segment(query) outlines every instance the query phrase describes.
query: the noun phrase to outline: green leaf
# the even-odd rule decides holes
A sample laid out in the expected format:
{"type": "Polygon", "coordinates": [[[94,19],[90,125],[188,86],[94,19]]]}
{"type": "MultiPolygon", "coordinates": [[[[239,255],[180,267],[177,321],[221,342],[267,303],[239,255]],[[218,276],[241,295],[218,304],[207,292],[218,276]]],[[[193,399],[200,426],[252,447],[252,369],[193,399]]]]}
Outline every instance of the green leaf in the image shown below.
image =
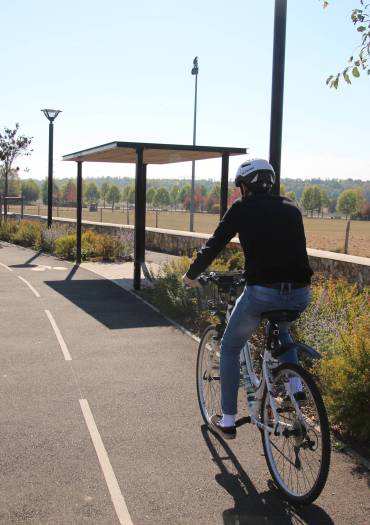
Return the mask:
{"type": "Polygon", "coordinates": [[[366,27],[364,26],[359,26],[357,29],[358,32],[364,32],[366,29],[366,27]]]}
{"type": "Polygon", "coordinates": [[[354,67],[352,70],[352,75],[357,78],[361,76],[360,75],[359,71],[357,67],[354,67]]]}
{"type": "Polygon", "coordinates": [[[333,76],[333,75],[330,75],[326,80],[326,81],[327,86],[334,77],[333,76]]]}
{"type": "Polygon", "coordinates": [[[338,88],[339,79],[338,77],[332,82],[332,86],[336,89],[338,88]]]}
{"type": "Polygon", "coordinates": [[[348,61],[350,64],[353,60],[353,56],[351,56],[348,61]]]}
{"type": "Polygon", "coordinates": [[[349,84],[351,84],[351,81],[349,76],[347,72],[343,73],[344,80],[349,84]]]}
{"type": "Polygon", "coordinates": [[[329,3],[328,1],[324,1],[323,3],[323,7],[324,9],[328,7],[329,3]]]}

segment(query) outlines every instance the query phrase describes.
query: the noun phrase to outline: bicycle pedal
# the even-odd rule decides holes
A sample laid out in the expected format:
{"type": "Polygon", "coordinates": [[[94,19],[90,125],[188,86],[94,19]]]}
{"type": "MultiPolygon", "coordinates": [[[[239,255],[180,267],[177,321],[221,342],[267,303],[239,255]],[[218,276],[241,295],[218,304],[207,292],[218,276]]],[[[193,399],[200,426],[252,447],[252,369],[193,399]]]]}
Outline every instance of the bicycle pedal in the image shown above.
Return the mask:
{"type": "Polygon", "coordinates": [[[251,418],[250,416],[247,416],[240,418],[235,422],[235,426],[238,427],[242,426],[243,425],[251,422],[251,418]]]}

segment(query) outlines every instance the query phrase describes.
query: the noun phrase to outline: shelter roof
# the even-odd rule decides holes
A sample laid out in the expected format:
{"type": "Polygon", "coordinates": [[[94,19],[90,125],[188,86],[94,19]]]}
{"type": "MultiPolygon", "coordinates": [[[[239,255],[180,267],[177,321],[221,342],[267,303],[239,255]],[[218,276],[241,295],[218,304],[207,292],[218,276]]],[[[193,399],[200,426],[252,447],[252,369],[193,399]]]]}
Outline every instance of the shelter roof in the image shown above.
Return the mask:
{"type": "Polygon", "coordinates": [[[231,156],[246,154],[248,149],[244,148],[216,147],[151,143],[129,142],[121,142],[117,141],[98,146],[69,154],[63,156],[63,160],[70,161],[128,163],[136,163],[136,152],[139,147],[143,148],[143,162],[146,164],[163,164],[188,161],[209,159],[221,157],[225,153],[231,156]]]}

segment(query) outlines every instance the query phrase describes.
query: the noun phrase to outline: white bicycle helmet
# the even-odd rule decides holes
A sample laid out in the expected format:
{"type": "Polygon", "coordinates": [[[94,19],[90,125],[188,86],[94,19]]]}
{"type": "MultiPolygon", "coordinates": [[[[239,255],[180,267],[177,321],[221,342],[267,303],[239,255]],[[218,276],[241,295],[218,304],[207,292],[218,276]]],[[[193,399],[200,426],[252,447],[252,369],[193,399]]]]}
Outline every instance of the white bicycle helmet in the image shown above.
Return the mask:
{"type": "Polygon", "coordinates": [[[269,162],[263,159],[250,159],[239,166],[235,178],[235,184],[238,188],[243,181],[252,191],[253,188],[268,191],[270,190],[275,181],[275,173],[273,168],[269,162]]]}

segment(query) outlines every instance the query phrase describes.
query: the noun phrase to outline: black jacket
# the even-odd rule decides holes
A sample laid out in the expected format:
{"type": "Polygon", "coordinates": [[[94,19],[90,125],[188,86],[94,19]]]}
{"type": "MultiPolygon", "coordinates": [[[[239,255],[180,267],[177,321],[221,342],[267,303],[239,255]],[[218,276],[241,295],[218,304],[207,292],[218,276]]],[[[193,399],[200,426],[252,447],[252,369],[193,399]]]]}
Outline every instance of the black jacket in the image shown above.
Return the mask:
{"type": "Polygon", "coordinates": [[[190,279],[194,279],[205,270],[217,255],[238,232],[246,260],[245,265],[247,284],[268,284],[284,282],[309,284],[313,273],[310,267],[306,250],[306,242],[301,212],[292,201],[286,198],[265,193],[251,194],[234,202],[224,215],[213,235],[202,248],[186,274],[190,279]]]}

